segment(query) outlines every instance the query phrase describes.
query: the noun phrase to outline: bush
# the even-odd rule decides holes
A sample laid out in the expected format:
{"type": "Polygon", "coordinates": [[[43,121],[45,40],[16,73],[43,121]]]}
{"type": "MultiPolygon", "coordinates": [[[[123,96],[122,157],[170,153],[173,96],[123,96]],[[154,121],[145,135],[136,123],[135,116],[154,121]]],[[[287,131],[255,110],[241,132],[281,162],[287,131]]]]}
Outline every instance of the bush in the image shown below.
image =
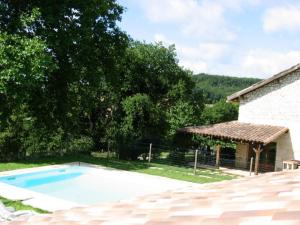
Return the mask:
{"type": "Polygon", "coordinates": [[[58,129],[54,132],[50,132],[45,129],[39,129],[39,132],[30,132],[26,137],[22,139],[22,147],[26,152],[26,156],[32,156],[30,157],[38,156],[61,155],[77,152],[90,152],[94,145],[92,138],[84,136],[75,137],[65,134],[62,129],[58,129]]]}
{"type": "Polygon", "coordinates": [[[67,151],[74,152],[91,152],[92,148],[93,150],[94,143],[92,139],[92,138],[86,136],[82,136],[78,138],[73,138],[69,143],[69,145],[67,151]]]}
{"type": "Polygon", "coordinates": [[[24,153],[21,148],[21,143],[19,138],[13,133],[7,130],[8,131],[1,132],[0,135],[0,161],[10,161],[15,159],[19,159],[23,157],[24,155],[24,153]]]}
{"type": "Polygon", "coordinates": [[[120,159],[129,160],[137,160],[139,156],[147,154],[149,151],[149,146],[144,146],[136,144],[122,144],[124,145],[120,145],[118,149],[118,152],[120,159]]]}
{"type": "Polygon", "coordinates": [[[32,129],[32,131],[27,133],[22,139],[22,147],[26,153],[26,156],[44,156],[61,154],[66,151],[66,144],[64,140],[64,132],[60,129],[55,130],[57,131],[51,132],[42,128],[37,129],[39,130],[32,129]]]}

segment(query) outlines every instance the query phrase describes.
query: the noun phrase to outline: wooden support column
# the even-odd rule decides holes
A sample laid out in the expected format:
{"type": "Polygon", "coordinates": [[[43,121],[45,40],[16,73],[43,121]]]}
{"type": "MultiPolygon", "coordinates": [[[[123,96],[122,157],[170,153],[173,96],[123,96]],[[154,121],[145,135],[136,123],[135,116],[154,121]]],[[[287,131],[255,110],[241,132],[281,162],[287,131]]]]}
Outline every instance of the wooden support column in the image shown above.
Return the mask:
{"type": "Polygon", "coordinates": [[[257,148],[253,148],[254,152],[256,153],[255,160],[255,171],[254,169],[255,175],[258,175],[259,167],[260,154],[263,150],[262,146],[260,145],[259,144],[257,148]]]}
{"type": "Polygon", "coordinates": [[[219,168],[220,166],[220,159],[221,145],[216,145],[216,165],[215,163],[216,168],[219,168]]]}

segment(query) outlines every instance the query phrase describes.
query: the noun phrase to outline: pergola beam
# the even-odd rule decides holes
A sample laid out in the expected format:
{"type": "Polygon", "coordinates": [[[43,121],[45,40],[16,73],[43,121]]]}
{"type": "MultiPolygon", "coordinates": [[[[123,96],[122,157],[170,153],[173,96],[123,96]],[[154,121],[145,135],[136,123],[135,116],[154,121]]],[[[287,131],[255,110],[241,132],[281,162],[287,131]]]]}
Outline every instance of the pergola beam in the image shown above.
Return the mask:
{"type": "Polygon", "coordinates": [[[253,148],[254,151],[256,155],[255,156],[255,175],[258,175],[259,169],[259,165],[260,155],[263,150],[262,145],[258,145],[258,146],[257,148],[253,148]]]}
{"type": "Polygon", "coordinates": [[[221,145],[216,145],[216,166],[215,164],[216,168],[218,168],[219,170],[220,164],[220,157],[221,149],[221,145]]]}

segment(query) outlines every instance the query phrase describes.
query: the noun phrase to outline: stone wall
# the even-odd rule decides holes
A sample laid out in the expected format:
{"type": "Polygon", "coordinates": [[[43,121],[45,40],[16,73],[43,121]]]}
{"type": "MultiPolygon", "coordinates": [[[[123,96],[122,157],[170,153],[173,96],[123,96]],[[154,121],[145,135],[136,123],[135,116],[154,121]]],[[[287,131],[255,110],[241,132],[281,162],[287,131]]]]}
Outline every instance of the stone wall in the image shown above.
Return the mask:
{"type": "Polygon", "coordinates": [[[288,159],[300,159],[300,72],[296,71],[282,78],[260,88],[244,96],[240,100],[239,121],[260,124],[265,124],[283,126],[289,128],[289,133],[284,135],[277,140],[276,141],[277,145],[276,162],[276,170],[280,170],[282,167],[282,161],[288,159]]]}

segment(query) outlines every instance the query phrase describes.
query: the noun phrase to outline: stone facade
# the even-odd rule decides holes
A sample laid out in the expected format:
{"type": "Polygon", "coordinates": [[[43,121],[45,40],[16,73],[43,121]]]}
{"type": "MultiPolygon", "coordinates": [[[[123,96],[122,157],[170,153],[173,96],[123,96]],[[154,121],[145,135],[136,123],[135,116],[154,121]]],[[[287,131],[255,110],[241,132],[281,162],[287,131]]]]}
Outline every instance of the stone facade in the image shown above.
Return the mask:
{"type": "Polygon", "coordinates": [[[245,95],[240,97],[239,121],[258,124],[264,124],[282,126],[289,128],[289,132],[276,140],[277,148],[275,170],[279,170],[282,169],[282,161],[290,159],[300,159],[300,71],[295,71],[286,76],[276,80],[245,95]]]}

